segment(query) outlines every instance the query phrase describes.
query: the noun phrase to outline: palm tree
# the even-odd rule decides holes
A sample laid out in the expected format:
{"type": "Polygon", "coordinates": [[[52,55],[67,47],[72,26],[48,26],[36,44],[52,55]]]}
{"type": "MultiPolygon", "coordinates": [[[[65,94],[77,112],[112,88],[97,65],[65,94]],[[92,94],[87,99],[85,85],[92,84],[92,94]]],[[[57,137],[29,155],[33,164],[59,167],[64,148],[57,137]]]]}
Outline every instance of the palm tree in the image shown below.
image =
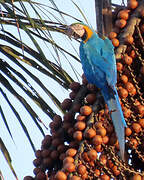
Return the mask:
{"type": "MultiPolygon", "coordinates": [[[[77,4],[72,1],[70,2],[80,14],[82,18],[80,20],[72,16],[67,12],[63,12],[55,3],[55,1],[51,0],[48,5],[41,4],[41,2],[35,2],[27,0],[23,1],[5,1],[1,0],[1,28],[0,37],[1,41],[0,48],[1,53],[0,64],[0,87],[2,103],[0,105],[1,116],[10,138],[14,141],[16,140],[11,131],[10,120],[7,113],[8,111],[4,108],[6,103],[21,126],[34,152],[36,152],[35,144],[28,129],[32,127],[25,126],[25,119],[23,114],[20,114],[19,108],[20,106],[24,112],[28,113],[35,125],[35,129],[41,133],[44,138],[47,133],[49,121],[54,118],[56,114],[64,115],[67,111],[61,106],[61,102],[66,93],[68,95],[70,84],[75,81],[81,82],[81,74],[82,72],[79,58],[76,47],[80,46],[78,41],[74,44],[68,39],[66,33],[67,26],[73,22],[77,21],[79,22],[84,21],[88,24],[88,21],[81,9],[77,4]],[[43,112],[43,116],[41,118],[37,110],[43,112]],[[18,103],[19,107],[15,103],[15,101],[18,103]],[[62,93],[57,94],[58,91],[62,93]]],[[[96,1],[95,2],[95,7],[97,15],[97,29],[98,33],[108,35],[112,28],[112,20],[116,22],[116,15],[119,11],[125,7],[122,0],[122,5],[113,4],[110,0],[96,1]],[[112,7],[116,9],[116,13],[112,12],[112,7]]],[[[132,70],[130,65],[126,68],[130,71],[131,78],[135,84],[137,93],[136,97],[141,103],[143,106],[143,98],[141,92],[142,88],[140,85],[141,79],[137,84],[135,77],[141,76],[132,70]]],[[[15,177],[18,179],[11,162],[9,151],[6,146],[2,136],[0,142],[2,151],[15,177]]],[[[120,35],[119,39],[123,44],[116,49],[116,57],[118,57],[122,54],[121,49],[125,54],[123,42],[126,33],[126,29],[124,32],[116,32],[120,35]]],[[[126,173],[130,176],[133,173],[138,173],[134,164],[133,164],[131,169],[128,165],[124,165],[127,169],[126,173]]],[[[106,149],[107,154],[111,151],[117,166],[119,160],[114,149],[110,147],[106,149]]],[[[99,113],[100,108],[104,108],[103,101],[98,93],[97,109],[96,113],[99,113]]],[[[130,99],[126,99],[122,98],[123,102],[126,106],[125,111],[131,108],[130,103],[133,99],[133,95],[130,99]]],[[[143,161],[141,150],[136,148],[131,150],[131,152],[136,151],[136,155],[143,161]]],[[[130,127],[134,125],[130,121],[132,116],[135,122],[139,119],[133,113],[131,117],[127,117],[130,127]]],[[[127,30],[133,34],[135,32],[129,30],[132,25],[132,18],[128,21],[130,22],[127,30]]],[[[104,166],[103,173],[107,171],[109,175],[116,176],[104,166]]],[[[84,91],[83,97],[88,90],[84,87],[80,92],[80,94],[84,91]]],[[[125,178],[122,164],[120,164],[122,173],[121,177],[125,178]]],[[[137,14],[139,10],[134,13],[132,9],[133,16],[137,18],[139,17],[137,14]]],[[[135,52],[139,53],[136,49],[138,46],[131,45],[135,52]]],[[[138,140],[141,144],[141,135],[138,140]]],[[[130,139],[130,140],[135,137],[134,134],[130,139]]],[[[141,165],[138,170],[140,169],[142,175],[141,165]]],[[[120,77],[123,75],[120,71],[120,77]]],[[[79,99],[83,98],[81,94],[79,99]]],[[[141,5],[144,1],[140,1],[141,5]]],[[[136,65],[140,66],[140,64],[134,64],[136,65]]],[[[137,131],[133,128],[135,133],[137,131]]],[[[139,33],[142,42],[142,38],[139,33]]],[[[138,27],[138,25],[133,27],[138,27]]],[[[131,146],[126,147],[131,148],[131,146]]]]}

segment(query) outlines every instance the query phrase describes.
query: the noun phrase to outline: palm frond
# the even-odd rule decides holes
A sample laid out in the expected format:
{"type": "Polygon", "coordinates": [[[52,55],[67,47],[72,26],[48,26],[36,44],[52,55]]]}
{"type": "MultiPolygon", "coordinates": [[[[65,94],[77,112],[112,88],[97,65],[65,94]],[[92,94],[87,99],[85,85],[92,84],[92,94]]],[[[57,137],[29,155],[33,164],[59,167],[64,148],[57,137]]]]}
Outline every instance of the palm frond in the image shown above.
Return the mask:
{"type": "MultiPolygon", "coordinates": [[[[12,165],[12,161],[9,153],[4,143],[0,137],[0,148],[8,164],[16,179],[18,180],[18,178],[14,169],[12,165]]],[[[0,178],[3,180],[3,177],[0,171],[0,178]]]]}

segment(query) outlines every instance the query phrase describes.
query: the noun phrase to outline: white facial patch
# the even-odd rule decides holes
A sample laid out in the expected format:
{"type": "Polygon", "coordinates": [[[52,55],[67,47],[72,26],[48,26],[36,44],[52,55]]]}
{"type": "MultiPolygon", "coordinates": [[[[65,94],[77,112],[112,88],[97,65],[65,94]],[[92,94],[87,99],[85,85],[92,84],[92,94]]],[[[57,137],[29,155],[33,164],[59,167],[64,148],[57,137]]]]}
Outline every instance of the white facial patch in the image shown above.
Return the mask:
{"type": "Polygon", "coordinates": [[[83,25],[79,24],[74,24],[76,25],[72,25],[71,28],[79,37],[82,37],[84,35],[85,31],[83,27],[83,25]]]}

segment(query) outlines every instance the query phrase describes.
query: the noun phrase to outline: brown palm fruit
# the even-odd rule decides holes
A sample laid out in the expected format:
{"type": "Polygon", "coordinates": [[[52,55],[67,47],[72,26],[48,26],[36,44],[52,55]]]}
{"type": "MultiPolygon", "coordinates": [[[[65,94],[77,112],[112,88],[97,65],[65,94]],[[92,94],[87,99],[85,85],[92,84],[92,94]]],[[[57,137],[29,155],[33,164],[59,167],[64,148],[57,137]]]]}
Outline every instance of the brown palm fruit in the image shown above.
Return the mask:
{"type": "Polygon", "coordinates": [[[130,136],[132,133],[132,131],[128,126],[125,130],[125,134],[126,136],[130,136]]]}
{"type": "Polygon", "coordinates": [[[88,153],[87,152],[83,152],[82,157],[84,161],[89,162],[90,160],[89,156],[88,158],[88,153]]]}
{"type": "Polygon", "coordinates": [[[46,149],[42,150],[41,154],[43,158],[48,157],[50,154],[51,150],[49,149],[46,149]]]}
{"type": "Polygon", "coordinates": [[[88,179],[88,172],[86,170],[86,173],[81,176],[81,179],[84,180],[88,179]]]}
{"type": "Polygon", "coordinates": [[[42,168],[37,167],[35,169],[34,167],[33,173],[36,175],[43,170],[40,169],[42,168]]]}
{"type": "Polygon", "coordinates": [[[115,176],[117,176],[121,173],[120,172],[117,167],[117,166],[114,165],[112,168],[112,170],[115,176]]]}
{"type": "Polygon", "coordinates": [[[77,92],[80,88],[80,83],[78,82],[72,82],[69,87],[72,91],[77,92]]]}
{"type": "Polygon", "coordinates": [[[33,180],[35,179],[31,176],[25,176],[23,180],[33,180]]]}
{"type": "Polygon", "coordinates": [[[96,94],[92,93],[91,93],[86,96],[86,100],[89,104],[93,104],[96,100],[96,94]]]}
{"type": "Polygon", "coordinates": [[[100,127],[99,129],[98,127],[97,134],[97,135],[101,135],[103,138],[106,134],[107,133],[105,128],[104,127],[100,127]]]}
{"type": "Polygon", "coordinates": [[[138,133],[141,132],[142,129],[140,124],[138,123],[134,123],[133,122],[132,127],[134,131],[134,132],[138,133]]]}
{"type": "Polygon", "coordinates": [[[43,162],[43,166],[46,168],[48,168],[52,167],[53,163],[53,161],[51,157],[46,157],[45,159],[44,157],[42,164],[43,162]]]}
{"type": "Polygon", "coordinates": [[[120,72],[123,70],[123,64],[119,62],[117,62],[117,71],[120,72]]]}
{"type": "Polygon", "coordinates": [[[95,150],[98,152],[102,152],[103,150],[102,145],[95,145],[95,150]]]}
{"type": "Polygon", "coordinates": [[[108,175],[104,174],[100,176],[100,179],[103,180],[110,180],[110,177],[108,175]]]}
{"type": "Polygon", "coordinates": [[[104,144],[107,144],[109,141],[109,137],[108,136],[104,136],[102,139],[104,144]]]}
{"type": "Polygon", "coordinates": [[[126,54],[127,55],[124,55],[123,59],[125,63],[125,64],[130,65],[131,65],[133,61],[132,57],[131,57],[126,54]]]}
{"type": "Polygon", "coordinates": [[[89,139],[93,138],[96,134],[96,132],[93,128],[89,128],[91,129],[86,130],[85,135],[85,137],[89,139]]]}
{"type": "Polygon", "coordinates": [[[131,82],[127,82],[125,85],[125,86],[129,93],[130,92],[133,90],[134,86],[131,82]]]}
{"type": "Polygon", "coordinates": [[[119,11],[118,15],[116,16],[120,19],[122,19],[127,20],[129,17],[129,10],[125,10],[127,9],[119,11]]]}
{"type": "Polygon", "coordinates": [[[41,158],[42,154],[41,156],[42,151],[41,150],[37,150],[35,153],[36,158],[41,158]]]}
{"type": "Polygon", "coordinates": [[[138,2],[135,0],[129,0],[128,3],[128,5],[127,5],[129,9],[134,9],[138,6],[138,2]]]}
{"type": "Polygon", "coordinates": [[[87,153],[89,158],[91,159],[89,160],[96,160],[97,156],[97,153],[95,149],[90,149],[87,153]]]}
{"type": "Polygon", "coordinates": [[[55,179],[58,180],[67,180],[67,175],[62,171],[58,171],[55,176],[55,179]]]}
{"type": "Polygon", "coordinates": [[[108,164],[107,163],[107,159],[106,155],[101,154],[99,158],[100,162],[104,165],[108,164]]]}
{"type": "Polygon", "coordinates": [[[72,104],[72,100],[68,98],[66,98],[61,104],[61,108],[64,110],[69,110],[72,104]]]}
{"type": "Polygon", "coordinates": [[[101,145],[103,141],[101,136],[99,135],[95,135],[92,140],[92,143],[95,145],[101,145]]]}
{"type": "Polygon", "coordinates": [[[71,179],[68,180],[80,180],[82,179],[78,176],[75,175],[69,178],[71,179]]]}
{"type": "Polygon", "coordinates": [[[74,161],[74,159],[70,156],[66,156],[63,161],[63,164],[69,163],[73,163],[74,161]]]}
{"type": "Polygon", "coordinates": [[[119,91],[118,91],[121,98],[123,99],[127,98],[128,94],[128,90],[124,88],[120,87],[119,86],[119,91]]]}
{"type": "Polygon", "coordinates": [[[119,40],[116,38],[115,38],[111,39],[111,40],[114,47],[118,47],[119,45],[119,40]]]}
{"type": "Polygon", "coordinates": [[[112,169],[112,168],[114,165],[114,164],[109,158],[107,162],[108,167],[112,169]]]}
{"type": "Polygon", "coordinates": [[[86,120],[86,116],[84,116],[80,114],[78,116],[77,114],[76,120],[79,121],[85,121],[86,120]]]}
{"type": "Polygon", "coordinates": [[[123,107],[123,113],[125,118],[129,118],[131,115],[131,110],[125,107],[123,107]]]}
{"type": "Polygon", "coordinates": [[[144,127],[144,119],[139,119],[139,124],[140,124],[143,129],[144,127]]]}
{"type": "Polygon", "coordinates": [[[75,164],[70,162],[67,163],[63,165],[65,166],[63,166],[65,171],[69,171],[67,172],[71,173],[75,171],[75,164]]]}
{"type": "Polygon", "coordinates": [[[85,105],[80,108],[80,113],[85,116],[89,116],[92,112],[92,108],[89,106],[85,105]]]}
{"type": "Polygon", "coordinates": [[[73,138],[77,141],[81,141],[83,139],[83,135],[82,131],[75,131],[73,135],[73,138]]]}
{"type": "Polygon", "coordinates": [[[86,173],[86,166],[82,164],[80,164],[79,166],[78,164],[77,171],[80,175],[82,175],[86,173]]]}
{"type": "Polygon", "coordinates": [[[76,122],[74,126],[75,130],[77,130],[81,131],[85,129],[86,125],[86,123],[82,121],[77,121],[79,122],[76,122]]]}
{"type": "Polygon", "coordinates": [[[124,28],[125,27],[127,23],[126,20],[122,19],[117,19],[115,23],[115,25],[119,28],[124,28]]]}
{"type": "Polygon", "coordinates": [[[61,153],[59,157],[59,158],[62,162],[66,156],[66,153],[61,153]]]}
{"type": "Polygon", "coordinates": [[[73,91],[69,93],[69,98],[70,96],[71,100],[74,100],[76,97],[77,93],[74,91],[73,91]]]}
{"type": "Polygon", "coordinates": [[[72,122],[74,117],[72,113],[70,112],[66,112],[68,113],[65,113],[63,117],[64,121],[71,122],[72,122]]]}
{"type": "Polygon", "coordinates": [[[59,155],[58,151],[57,150],[53,150],[50,154],[50,157],[54,160],[58,159],[59,155]]]}
{"type": "Polygon", "coordinates": [[[50,146],[52,138],[50,135],[46,135],[44,139],[42,141],[42,148],[48,148],[50,146]]]}
{"type": "Polygon", "coordinates": [[[52,144],[55,148],[56,147],[63,143],[63,140],[59,138],[56,138],[52,140],[52,144]]]}
{"type": "Polygon", "coordinates": [[[41,165],[42,159],[41,158],[37,158],[33,160],[33,163],[35,167],[39,167],[41,165]]]}
{"type": "Polygon", "coordinates": [[[94,173],[96,177],[99,177],[100,175],[100,170],[99,169],[95,169],[94,173]]]}
{"type": "Polygon", "coordinates": [[[144,117],[144,105],[138,105],[137,107],[138,113],[139,113],[141,117],[144,117]]]}
{"type": "Polygon", "coordinates": [[[131,138],[130,142],[132,145],[133,146],[136,148],[138,145],[138,141],[136,140],[137,139],[131,138]]]}
{"type": "Polygon", "coordinates": [[[133,44],[134,40],[133,36],[131,35],[127,35],[129,36],[126,36],[124,40],[126,44],[133,44]]]}
{"type": "Polygon", "coordinates": [[[61,144],[57,146],[57,151],[60,153],[62,153],[66,151],[67,150],[67,146],[63,144],[61,144]]]}
{"type": "Polygon", "coordinates": [[[42,172],[40,172],[36,175],[36,179],[39,180],[46,180],[46,176],[44,172],[40,171],[42,172]]]}
{"type": "Polygon", "coordinates": [[[80,112],[81,104],[82,103],[75,103],[73,106],[73,111],[76,112],[80,112]]]}
{"type": "Polygon", "coordinates": [[[142,178],[139,174],[135,174],[132,178],[132,180],[142,180],[142,178]]]}
{"type": "Polygon", "coordinates": [[[108,36],[110,38],[108,39],[113,39],[117,37],[117,33],[115,32],[110,32],[108,36]]]}
{"type": "Polygon", "coordinates": [[[66,156],[74,157],[76,155],[77,151],[76,149],[72,148],[68,149],[66,152],[66,156]]]}
{"type": "Polygon", "coordinates": [[[120,78],[120,79],[125,85],[128,81],[128,77],[126,75],[122,75],[120,78]]]}

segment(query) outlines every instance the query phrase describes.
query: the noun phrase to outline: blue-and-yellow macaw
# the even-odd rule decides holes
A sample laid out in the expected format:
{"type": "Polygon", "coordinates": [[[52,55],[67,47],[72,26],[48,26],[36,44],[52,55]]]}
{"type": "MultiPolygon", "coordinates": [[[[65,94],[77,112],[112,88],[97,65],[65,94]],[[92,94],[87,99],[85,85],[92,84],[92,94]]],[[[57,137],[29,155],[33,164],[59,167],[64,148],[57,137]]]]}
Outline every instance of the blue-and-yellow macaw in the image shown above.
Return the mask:
{"type": "Polygon", "coordinates": [[[68,35],[73,35],[77,40],[77,38],[81,38],[80,49],[80,57],[84,73],[89,83],[95,84],[100,89],[105,101],[108,106],[109,110],[118,140],[119,141],[120,151],[121,158],[124,160],[125,145],[125,127],[127,126],[125,121],[119,100],[119,98],[116,87],[117,77],[116,61],[114,52],[114,48],[111,42],[108,38],[105,37],[104,39],[100,38],[96,32],[91,28],[88,26],[81,23],[76,23],[69,26],[68,35]]]}

